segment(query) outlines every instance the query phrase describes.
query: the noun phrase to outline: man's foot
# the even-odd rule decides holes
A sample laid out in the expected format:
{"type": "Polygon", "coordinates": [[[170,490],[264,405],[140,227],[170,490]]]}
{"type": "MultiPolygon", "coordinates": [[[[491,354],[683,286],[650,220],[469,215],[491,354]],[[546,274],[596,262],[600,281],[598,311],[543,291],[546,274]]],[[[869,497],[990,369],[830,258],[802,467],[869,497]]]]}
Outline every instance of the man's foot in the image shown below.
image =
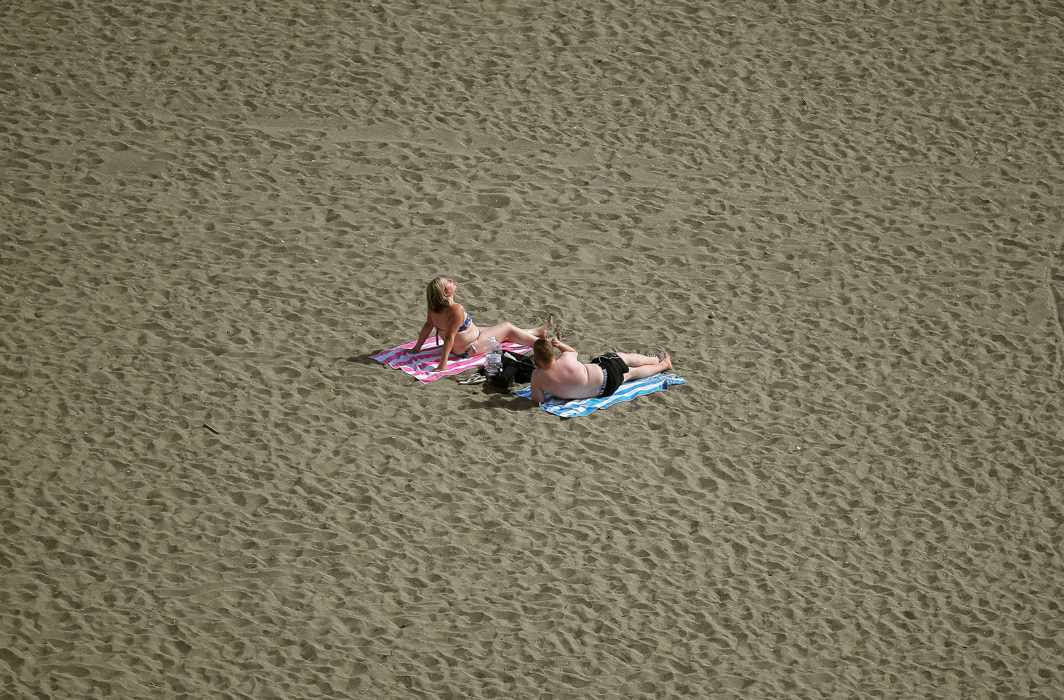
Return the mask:
{"type": "Polygon", "coordinates": [[[560,319],[559,319],[552,314],[547,317],[546,325],[548,326],[550,334],[556,339],[563,340],[572,335],[572,330],[564,325],[560,319]]]}
{"type": "Polygon", "coordinates": [[[671,356],[667,351],[659,351],[657,354],[658,361],[662,368],[662,370],[671,370],[673,367],[671,356]]]}
{"type": "Polygon", "coordinates": [[[553,314],[548,313],[542,324],[537,328],[535,330],[533,334],[539,338],[545,338],[551,335],[555,321],[553,314]]]}

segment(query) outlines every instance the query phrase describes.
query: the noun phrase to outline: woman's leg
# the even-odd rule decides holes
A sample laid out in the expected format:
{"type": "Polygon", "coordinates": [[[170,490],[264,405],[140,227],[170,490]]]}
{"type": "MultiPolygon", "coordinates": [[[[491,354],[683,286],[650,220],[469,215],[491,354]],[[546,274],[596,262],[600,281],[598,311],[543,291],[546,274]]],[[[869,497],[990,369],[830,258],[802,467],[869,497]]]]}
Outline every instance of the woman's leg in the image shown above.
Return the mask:
{"type": "Polygon", "coordinates": [[[517,343],[531,346],[537,338],[545,337],[547,333],[547,325],[538,328],[528,329],[522,329],[509,322],[504,322],[499,324],[481,328],[480,340],[486,343],[488,338],[493,336],[501,343],[508,340],[517,343]]]}

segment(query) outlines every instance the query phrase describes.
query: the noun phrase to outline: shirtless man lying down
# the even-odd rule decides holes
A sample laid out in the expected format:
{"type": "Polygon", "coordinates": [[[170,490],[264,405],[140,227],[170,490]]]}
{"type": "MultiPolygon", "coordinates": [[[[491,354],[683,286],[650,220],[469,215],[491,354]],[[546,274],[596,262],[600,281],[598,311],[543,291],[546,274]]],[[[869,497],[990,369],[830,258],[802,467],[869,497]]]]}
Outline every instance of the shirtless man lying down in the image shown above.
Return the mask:
{"type": "Polygon", "coordinates": [[[531,380],[531,399],[537,404],[541,404],[550,396],[560,399],[579,399],[612,395],[622,383],[657,374],[672,368],[671,356],[665,352],[661,358],[632,353],[609,352],[591,359],[589,363],[580,363],[576,350],[556,338],[538,338],[533,345],[533,357],[536,368],[533,372],[531,380]]]}

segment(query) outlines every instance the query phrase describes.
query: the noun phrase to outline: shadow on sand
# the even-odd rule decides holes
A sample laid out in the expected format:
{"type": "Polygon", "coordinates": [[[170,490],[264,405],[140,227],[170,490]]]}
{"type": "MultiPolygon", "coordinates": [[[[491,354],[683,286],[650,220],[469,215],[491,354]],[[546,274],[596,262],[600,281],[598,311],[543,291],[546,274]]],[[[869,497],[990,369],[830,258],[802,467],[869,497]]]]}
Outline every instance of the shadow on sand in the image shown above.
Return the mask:
{"type": "Polygon", "coordinates": [[[475,409],[488,409],[495,410],[502,409],[514,412],[524,412],[537,406],[529,399],[513,396],[510,389],[504,389],[485,384],[481,384],[481,393],[488,397],[484,399],[471,399],[467,401],[467,407],[475,409]]]}
{"type": "Polygon", "coordinates": [[[369,365],[377,365],[382,364],[371,358],[380,351],[376,352],[337,358],[336,359],[358,364],[369,365]]]}

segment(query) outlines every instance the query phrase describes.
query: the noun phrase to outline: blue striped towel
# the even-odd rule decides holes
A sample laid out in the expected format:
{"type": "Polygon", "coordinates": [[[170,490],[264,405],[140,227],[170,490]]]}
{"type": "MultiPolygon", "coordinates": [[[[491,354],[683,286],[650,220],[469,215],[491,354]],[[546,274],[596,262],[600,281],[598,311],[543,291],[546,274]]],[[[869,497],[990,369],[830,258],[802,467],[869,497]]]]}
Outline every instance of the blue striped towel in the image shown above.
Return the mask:
{"type": "MultiPolygon", "coordinates": [[[[563,418],[586,416],[596,411],[649,394],[668,389],[670,386],[686,384],[685,379],[670,373],[663,373],[622,384],[612,396],[575,400],[562,400],[551,398],[540,406],[543,410],[563,418]]],[[[531,386],[514,391],[515,396],[526,398],[531,397],[531,386]]]]}

